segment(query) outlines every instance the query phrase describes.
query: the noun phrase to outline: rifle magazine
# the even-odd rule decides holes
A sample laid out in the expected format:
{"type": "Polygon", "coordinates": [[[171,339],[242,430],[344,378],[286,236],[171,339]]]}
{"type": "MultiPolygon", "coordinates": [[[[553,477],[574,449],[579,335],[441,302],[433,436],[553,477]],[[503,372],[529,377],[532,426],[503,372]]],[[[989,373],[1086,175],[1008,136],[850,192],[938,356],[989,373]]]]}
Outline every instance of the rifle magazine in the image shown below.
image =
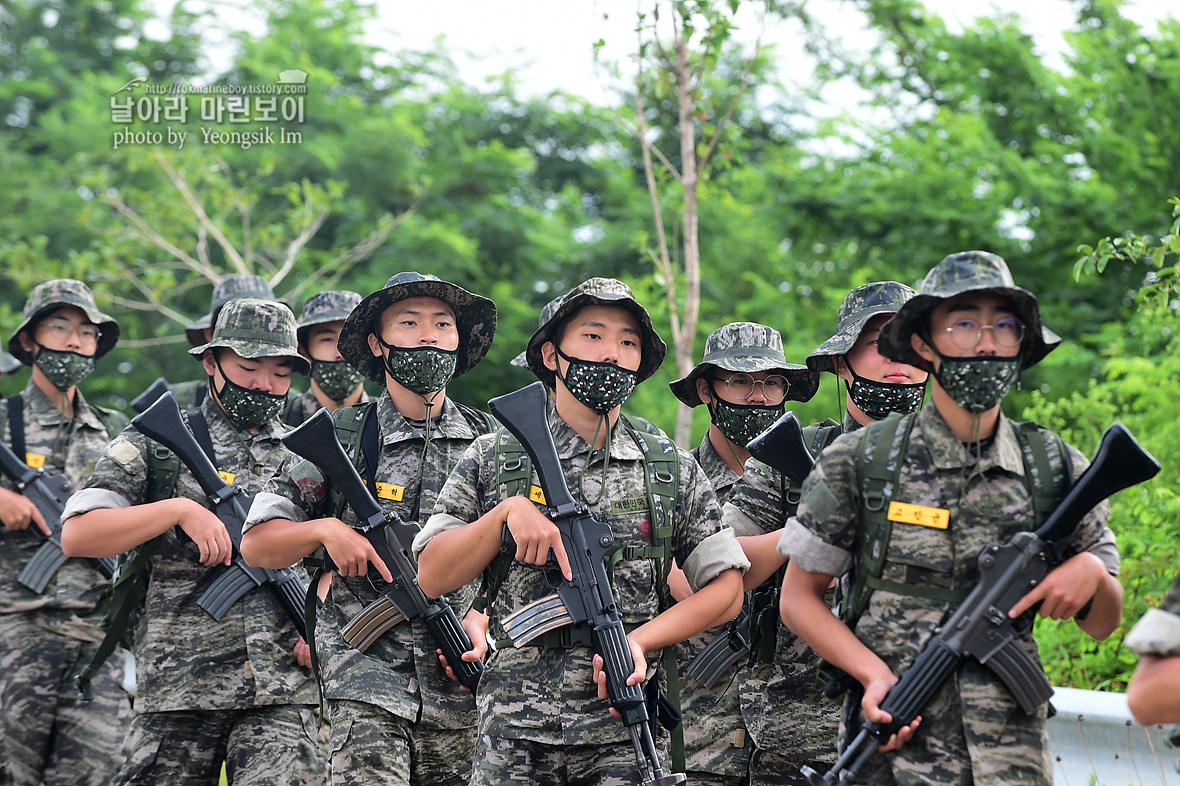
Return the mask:
{"type": "Polygon", "coordinates": [[[68,559],[58,544],[52,541],[45,541],[22,570],[18,577],[18,582],[35,593],[42,594],[50,580],[56,572],[68,559]]]}
{"type": "Polygon", "coordinates": [[[404,621],[406,617],[387,596],[383,596],[363,610],[341,629],[341,635],[346,642],[363,653],[388,630],[404,621]]]}
{"type": "Polygon", "coordinates": [[[698,682],[708,689],[712,689],[724,674],[734,665],[748,656],[750,650],[748,646],[742,649],[734,649],[734,637],[727,631],[717,635],[699,652],[686,669],[685,674],[698,682]]]}
{"type": "Polygon", "coordinates": [[[544,633],[574,622],[561,598],[556,593],[528,604],[516,612],[503,619],[502,625],[513,645],[518,647],[526,644],[544,633]]]}
{"type": "Polygon", "coordinates": [[[214,581],[198,599],[198,605],[218,622],[238,600],[259,584],[249,572],[235,562],[223,570],[214,581]]]}
{"type": "Polygon", "coordinates": [[[999,676],[1014,696],[1026,714],[1032,715],[1040,705],[1052,698],[1053,689],[1047,678],[1039,661],[1030,657],[1015,638],[1011,638],[1005,645],[994,650],[987,659],[980,661],[999,676]]]}

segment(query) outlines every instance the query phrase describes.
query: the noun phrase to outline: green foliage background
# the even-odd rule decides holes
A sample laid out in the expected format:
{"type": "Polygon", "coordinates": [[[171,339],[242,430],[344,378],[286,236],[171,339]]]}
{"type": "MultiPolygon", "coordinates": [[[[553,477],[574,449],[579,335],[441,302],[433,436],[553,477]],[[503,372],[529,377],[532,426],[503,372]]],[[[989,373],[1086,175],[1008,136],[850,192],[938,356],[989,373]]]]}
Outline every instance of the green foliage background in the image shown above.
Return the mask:
{"type": "MultiPolygon", "coordinates": [[[[476,404],[531,380],[507,362],[525,346],[541,304],[589,275],[618,275],[632,284],[668,337],[669,306],[647,258],[654,230],[638,146],[626,131],[635,104],[627,94],[605,107],[562,93],[523,97],[509,75],[479,87],[464,83],[444,51],[378,51],[363,36],[375,6],[358,0],[263,0],[252,5],[267,21],[261,37],[223,30],[217,17],[177,3],[163,35],[146,33],[152,5],[141,0],[14,0],[0,8],[0,325],[12,330],[30,286],[53,275],[84,278],[123,325],[123,339],[84,388],[98,402],[122,407],[159,374],[178,381],[196,375],[181,329],[207,309],[211,282],[138,233],[121,204],[183,253],[205,256],[218,276],[234,272],[232,258],[209,237],[163,167],[179,173],[253,271],[274,279],[288,244],[321,211],[327,215],[276,286],[297,308],[308,295],[331,285],[369,293],[400,269],[428,271],[494,298],[501,322],[490,358],[450,387],[455,397],[476,404]],[[288,67],[309,72],[303,143],[286,147],[199,145],[195,119],[184,151],[113,146],[109,97],[134,77],[199,84],[267,84],[288,67]],[[219,33],[235,43],[232,65],[215,73],[200,55],[207,40],[219,33]],[[365,259],[341,270],[334,261],[363,239],[385,228],[389,237],[365,259]]],[[[1047,323],[1066,339],[1005,403],[1009,416],[1038,419],[1090,454],[1107,423],[1123,419],[1166,467],[1158,479],[1116,497],[1113,523],[1122,547],[1128,626],[1161,597],[1177,567],[1177,377],[1174,227],[1170,207],[1180,163],[1180,28],[1174,18],[1146,31],[1125,18],[1119,0],[1074,0],[1063,68],[1046,63],[1014,16],[983,17],[956,33],[917,0],[843,0],[862,14],[879,42],[866,51],[848,51],[796,3],[774,3],[773,12],[803,26],[815,69],[797,52],[760,52],[712,169],[701,185],[702,299],[698,351],[709,331],[733,319],[765,322],[782,331],[789,359],[801,360],[833,331],[841,298],[854,286],[886,278],[915,284],[946,253],[981,247],[1006,257],[1019,283],[1038,293],[1047,323]],[[835,79],[867,90],[872,104],[856,116],[820,115],[814,98],[835,79]],[[787,89],[779,79],[787,72],[801,88],[787,89]]],[[[1071,625],[1041,624],[1040,637],[1053,680],[1062,685],[1121,689],[1135,664],[1118,634],[1102,644],[1083,640],[1071,625]]],[[[698,120],[706,140],[751,54],[723,32],[716,37],[698,120]]],[[[648,123],[673,164],[680,154],[668,81],[654,75],[643,83],[648,123]]],[[[676,371],[668,363],[627,405],[670,431],[678,405],[666,390],[676,371]]],[[[841,415],[841,393],[831,377],[797,413],[806,422],[841,415]]],[[[665,221],[676,234],[675,184],[663,181],[665,221]]],[[[694,413],[694,443],[708,425],[704,411],[694,413]]],[[[28,380],[23,371],[3,383],[11,391],[28,380]]]]}

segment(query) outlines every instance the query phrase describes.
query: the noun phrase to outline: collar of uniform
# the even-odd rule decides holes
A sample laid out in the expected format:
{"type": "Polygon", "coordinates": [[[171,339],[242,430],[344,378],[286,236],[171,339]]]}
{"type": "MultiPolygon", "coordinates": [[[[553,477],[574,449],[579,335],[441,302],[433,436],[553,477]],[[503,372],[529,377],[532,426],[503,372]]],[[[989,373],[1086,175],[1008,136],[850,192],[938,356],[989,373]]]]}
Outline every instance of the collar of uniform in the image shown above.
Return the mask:
{"type": "MultiPolygon", "coordinates": [[[[383,446],[409,440],[422,439],[423,435],[422,429],[410,423],[396,408],[386,390],[377,401],[377,414],[383,446]]],[[[445,397],[441,411],[441,416],[437,423],[431,426],[431,439],[455,439],[473,441],[478,435],[471,427],[450,397],[445,397]]]]}
{"type": "Polygon", "coordinates": [[[694,454],[704,473],[713,486],[715,491],[720,488],[727,488],[737,482],[739,475],[731,469],[718,452],[710,440],[708,430],[694,454]]]}
{"type": "MultiPolygon", "coordinates": [[[[547,420],[560,459],[568,459],[578,455],[585,455],[589,448],[588,443],[557,414],[554,398],[550,395],[547,406],[547,420]]],[[[643,454],[624,424],[621,415],[612,430],[608,446],[611,460],[642,460],[643,454]]]]}
{"type": "Polygon", "coordinates": [[[841,434],[849,434],[864,427],[853,417],[851,413],[846,410],[845,418],[843,420],[841,434]]]}
{"type": "MultiPolygon", "coordinates": [[[[929,405],[919,410],[917,424],[921,428],[924,439],[929,448],[934,466],[942,471],[975,466],[976,461],[967,448],[952,431],[935,406],[929,405]]],[[[1001,411],[997,425],[994,442],[982,457],[980,470],[984,472],[998,466],[1013,475],[1024,476],[1024,466],[1020,449],[1010,422],[1001,411]]]]}
{"type": "MultiPolygon", "coordinates": [[[[25,415],[26,421],[35,421],[48,425],[55,425],[61,423],[64,418],[63,414],[48,398],[43,391],[30,380],[23,394],[27,411],[25,415]]],[[[80,390],[75,388],[74,410],[76,421],[88,427],[98,430],[105,430],[105,426],[86,401],[80,390]]]]}

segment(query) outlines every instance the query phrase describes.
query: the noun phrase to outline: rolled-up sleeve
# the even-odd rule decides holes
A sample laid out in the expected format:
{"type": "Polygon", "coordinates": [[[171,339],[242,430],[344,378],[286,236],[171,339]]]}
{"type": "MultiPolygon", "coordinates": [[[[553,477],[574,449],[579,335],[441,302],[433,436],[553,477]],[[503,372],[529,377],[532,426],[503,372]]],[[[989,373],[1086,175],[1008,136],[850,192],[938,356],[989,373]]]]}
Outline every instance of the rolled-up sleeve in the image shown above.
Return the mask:
{"type": "Polygon", "coordinates": [[[703,539],[691,553],[682,568],[693,590],[697,591],[725,570],[736,568],[745,573],[750,564],[731,529],[725,528],[703,539]]]}

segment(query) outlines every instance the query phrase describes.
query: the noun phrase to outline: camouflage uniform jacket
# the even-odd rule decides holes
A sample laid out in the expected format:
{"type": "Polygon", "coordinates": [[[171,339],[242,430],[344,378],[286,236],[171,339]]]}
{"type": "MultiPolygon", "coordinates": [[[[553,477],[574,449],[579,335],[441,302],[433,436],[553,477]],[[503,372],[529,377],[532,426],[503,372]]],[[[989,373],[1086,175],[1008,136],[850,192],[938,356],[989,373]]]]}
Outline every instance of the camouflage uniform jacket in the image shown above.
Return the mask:
{"type": "MultiPolygon", "coordinates": [[[[609,715],[606,701],[599,699],[592,679],[590,647],[575,646],[569,649],[526,646],[498,650],[490,660],[478,692],[479,734],[561,746],[596,745],[629,741],[626,727],[609,715]]],[[[610,524],[619,544],[650,545],[652,536],[642,451],[625,428],[613,428],[609,442],[609,463],[604,465],[605,450],[590,451],[587,443],[558,416],[551,400],[548,409],[548,423],[574,500],[586,503],[593,515],[610,524]]],[[[678,494],[670,519],[673,530],[670,550],[695,590],[728,568],[747,568],[748,564],[731,532],[720,528],[720,512],[710,482],[688,452],[679,449],[678,494]]],[[[413,545],[418,554],[436,533],[474,521],[498,504],[493,434],[475,441],[447,480],[433,514],[413,545]]],[[[660,579],[651,560],[618,562],[611,577],[614,596],[624,624],[642,624],[660,613],[660,579]]],[[[497,595],[493,615],[505,617],[531,602],[552,595],[546,569],[514,561],[497,595]]],[[[659,663],[659,651],[647,656],[649,666],[659,663]]],[[[493,616],[493,630],[498,638],[504,635],[493,616]]],[[[539,484],[534,469],[532,484],[539,484]]]]}
{"type": "MultiPolygon", "coordinates": [[[[380,597],[366,577],[335,576],[316,624],[316,644],[324,695],[327,699],[367,702],[409,721],[440,728],[463,728],[475,726],[475,704],[472,694],[447,677],[438,662],[435,640],[421,620],[400,623],[385,633],[363,653],[344,642],[340,630],[363,609],[380,597]]],[[[375,403],[381,448],[375,480],[404,489],[399,500],[380,499],[381,504],[409,522],[415,521],[416,510],[431,511],[445,480],[465,450],[478,435],[451,399],[445,399],[440,419],[431,428],[430,445],[423,465],[424,426],[402,417],[386,392],[375,403]]],[[[277,517],[298,522],[335,514],[325,509],[327,486],[321,471],[309,462],[292,456],[255,500],[247,523],[247,527],[277,517]]],[[[472,585],[451,594],[448,599],[460,619],[471,605],[476,586],[472,585]]],[[[354,527],[358,523],[349,507],[343,519],[354,527]]]]}
{"type": "MultiPolygon", "coordinates": [[[[299,637],[273,593],[265,586],[252,589],[217,622],[196,604],[217,569],[199,564],[197,547],[176,526],[161,535],[161,546],[151,561],[151,576],[145,608],[137,633],[137,712],[221,710],[283,704],[314,704],[316,690],[308,671],[298,666],[291,653],[299,637]]],[[[147,439],[131,426],[108,446],[84,488],[72,497],[62,518],[101,508],[121,508],[144,503],[148,492],[147,439]]],[[[238,429],[228,421],[217,404],[209,398],[200,406],[210,433],[219,470],[234,474],[233,484],[255,494],[288,453],[279,441],[285,430],[278,421],[267,422],[256,435],[238,429]]],[[[207,498],[187,468],[181,467],[174,496],[193,499],[210,508],[207,498]]]]}
{"type": "Polygon", "coordinates": [[[1123,642],[1138,655],[1154,655],[1162,657],[1180,656],[1180,575],[1178,575],[1164,599],[1160,607],[1149,609],[1130,631],[1123,642]]]}
{"type": "MultiPolygon", "coordinates": [[[[993,442],[978,461],[958,439],[933,405],[917,412],[894,500],[949,511],[949,525],[945,530],[896,522],[893,528],[881,577],[898,582],[944,588],[969,588],[979,580],[977,557],[982,548],[1032,524],[1033,514],[1028,481],[1012,425],[1001,415],[993,442]]],[[[1044,726],[1046,708],[1026,717],[997,675],[969,660],[932,700],[916,739],[887,758],[896,770],[937,766],[948,774],[973,769],[977,783],[990,782],[988,774],[1002,773],[1000,782],[1045,783],[1051,776],[1044,726]],[[965,740],[966,750],[935,750],[941,740],[965,740]],[[1005,768],[1022,768],[1020,777],[1005,774],[1005,768]]],[[[804,484],[797,515],[788,521],[778,548],[805,571],[841,576],[855,559],[860,528],[860,492],[856,465],[866,430],[840,437],[822,454],[804,484]]],[[[900,675],[958,604],[881,591],[874,593],[854,633],[900,675]]],[[[1111,507],[1104,501],[1081,521],[1065,556],[1088,550],[1100,557],[1112,575],[1118,574],[1119,558],[1113,534],[1105,525],[1111,507]]],[[[1089,464],[1078,450],[1067,448],[1075,479],[1089,464]]],[[[1039,661],[1035,640],[1026,632],[1020,640],[1028,653],[1039,661]]],[[[1056,472],[1065,472],[1061,456],[1052,456],[1056,472]]]]}
{"type": "MultiPolygon", "coordinates": [[[[31,527],[26,532],[0,532],[0,560],[5,568],[0,582],[0,613],[22,613],[41,609],[73,612],[65,615],[57,614],[43,618],[57,633],[81,640],[101,641],[102,633],[98,626],[105,612],[106,580],[91,560],[68,559],[50,580],[43,593],[38,595],[18,583],[16,577],[46,540],[31,527]]],[[[75,415],[68,420],[31,381],[22,393],[26,452],[37,458],[32,461],[49,474],[64,474],[76,489],[89,474],[110,439],[101,415],[78,391],[74,399],[75,415]]],[[[0,425],[0,436],[9,447],[13,443],[6,417],[0,425]]],[[[0,475],[4,488],[15,488],[8,478],[0,475]]]]}
{"type": "MultiPolygon", "coordinates": [[[[741,662],[721,677],[711,690],[694,680],[683,676],[684,671],[701,650],[718,635],[727,635],[723,624],[675,645],[676,661],[681,672],[680,687],[680,706],[683,719],[687,770],[737,777],[746,776],[751,747],[747,742],[741,713],[739,692],[733,678],[741,667],[741,662]]],[[[740,476],[729,468],[706,434],[702,442],[692,453],[711,482],[719,503],[723,504],[740,476]]]]}
{"type": "MultiPolygon", "coordinates": [[[[743,718],[758,748],[805,761],[834,761],[839,707],[824,696],[817,682],[818,657],[810,647],[786,627],[777,613],[774,663],[756,662],[739,673],[743,718]]],[[[795,512],[796,503],[783,497],[792,488],[780,472],[751,457],[723,509],[723,523],[733,528],[739,536],[752,536],[780,530],[788,517],[795,512]]],[[[846,435],[862,426],[847,413],[840,432],[846,435]]],[[[777,573],[769,581],[777,581],[777,573]]]]}
{"type": "MultiPolygon", "coordinates": [[[[323,406],[316,397],[314,391],[309,390],[296,398],[291,400],[281,419],[285,423],[292,426],[296,426],[302,423],[312,416],[323,406]]],[[[371,400],[367,392],[362,392],[362,396],[357,403],[367,403],[371,400]]]]}

